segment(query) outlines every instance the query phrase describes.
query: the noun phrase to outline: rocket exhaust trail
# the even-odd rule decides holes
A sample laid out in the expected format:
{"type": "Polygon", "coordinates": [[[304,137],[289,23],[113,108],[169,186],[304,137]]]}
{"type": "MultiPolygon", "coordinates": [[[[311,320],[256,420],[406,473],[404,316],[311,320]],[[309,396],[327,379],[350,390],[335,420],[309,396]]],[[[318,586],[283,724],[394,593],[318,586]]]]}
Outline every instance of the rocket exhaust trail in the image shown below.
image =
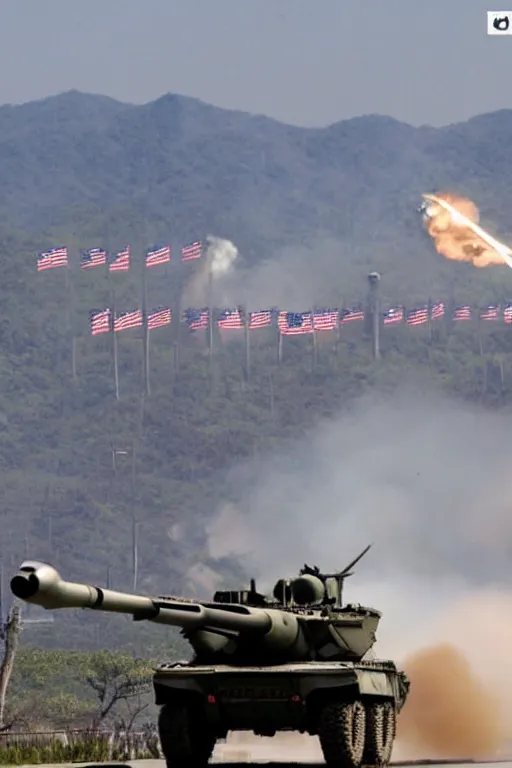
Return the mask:
{"type": "MultiPolygon", "coordinates": [[[[502,262],[512,268],[512,249],[489,234],[480,226],[462,213],[442,197],[432,194],[422,194],[424,200],[440,207],[450,214],[451,219],[454,225],[465,227],[485,243],[501,258],[502,262]]],[[[488,265],[499,263],[494,260],[486,263],[478,264],[475,266],[490,266],[488,265]]],[[[427,216],[435,222],[436,214],[427,211],[427,216]]],[[[453,258],[443,250],[439,249],[449,258],[453,258]]],[[[431,231],[429,232],[436,240],[436,235],[431,231]]],[[[470,260],[476,262],[470,258],[465,260],[470,260]]]]}

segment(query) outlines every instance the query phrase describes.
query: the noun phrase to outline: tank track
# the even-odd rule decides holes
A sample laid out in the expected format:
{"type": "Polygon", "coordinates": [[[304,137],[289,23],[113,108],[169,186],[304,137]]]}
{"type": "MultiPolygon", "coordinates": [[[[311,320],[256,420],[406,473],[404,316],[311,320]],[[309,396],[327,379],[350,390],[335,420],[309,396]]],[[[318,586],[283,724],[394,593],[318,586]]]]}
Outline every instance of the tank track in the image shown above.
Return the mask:
{"type": "Polygon", "coordinates": [[[362,763],[365,744],[366,720],[366,711],[364,705],[358,700],[351,702],[331,702],[325,705],[322,710],[318,729],[320,742],[326,764],[335,768],[358,768],[362,763]]]}
{"type": "Polygon", "coordinates": [[[396,733],[396,711],[392,702],[387,701],[382,703],[372,703],[366,706],[366,731],[365,748],[363,758],[363,763],[368,766],[375,766],[384,767],[389,765],[391,759],[396,733]]]}
{"type": "Polygon", "coordinates": [[[216,739],[200,721],[193,710],[185,704],[168,703],[161,708],[158,720],[159,737],[167,768],[203,768],[207,765],[215,747],[216,739]]]}
{"type": "Polygon", "coordinates": [[[326,764],[332,768],[361,768],[361,766],[370,766],[374,768],[386,768],[390,763],[396,732],[396,709],[392,702],[372,702],[365,705],[360,700],[349,702],[329,702],[322,708],[318,728],[319,739],[326,764]]]}

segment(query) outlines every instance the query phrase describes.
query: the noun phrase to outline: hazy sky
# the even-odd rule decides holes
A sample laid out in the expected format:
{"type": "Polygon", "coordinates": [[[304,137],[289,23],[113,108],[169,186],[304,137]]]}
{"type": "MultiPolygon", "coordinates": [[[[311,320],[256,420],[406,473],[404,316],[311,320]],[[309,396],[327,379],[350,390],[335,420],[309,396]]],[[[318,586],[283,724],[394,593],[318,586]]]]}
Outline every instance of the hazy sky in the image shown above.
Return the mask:
{"type": "Polygon", "coordinates": [[[304,125],[320,125],[366,113],[387,114],[414,124],[428,123],[437,125],[466,119],[474,114],[511,107],[512,36],[487,37],[486,10],[497,9],[482,0],[247,0],[0,0],[0,103],[21,103],[71,89],[105,94],[124,101],[143,103],[170,91],[197,97],[216,105],[270,115],[284,121],[304,125]]]}

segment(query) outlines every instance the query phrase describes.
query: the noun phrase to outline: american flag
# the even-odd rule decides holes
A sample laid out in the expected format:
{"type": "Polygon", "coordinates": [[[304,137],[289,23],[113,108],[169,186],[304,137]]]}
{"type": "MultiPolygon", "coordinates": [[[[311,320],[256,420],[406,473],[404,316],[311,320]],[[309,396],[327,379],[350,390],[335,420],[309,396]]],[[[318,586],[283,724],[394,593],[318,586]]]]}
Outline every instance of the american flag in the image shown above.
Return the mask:
{"type": "Polygon", "coordinates": [[[67,247],[57,247],[45,252],[38,253],[37,262],[37,272],[44,270],[68,265],[68,256],[67,247]]]}
{"type": "Polygon", "coordinates": [[[147,324],[148,330],[154,330],[154,329],[168,325],[171,323],[171,308],[162,308],[155,309],[148,313],[147,320],[147,324]]]}
{"type": "Polygon", "coordinates": [[[114,321],[114,331],[117,332],[128,329],[139,327],[143,325],[143,319],[142,312],[140,309],[129,312],[125,312],[117,315],[114,321]]]}
{"type": "Polygon", "coordinates": [[[109,332],[110,330],[111,309],[105,309],[103,310],[94,310],[90,312],[90,326],[92,336],[109,332]]]}
{"type": "Polygon", "coordinates": [[[423,307],[410,310],[407,313],[407,324],[411,326],[415,326],[427,323],[429,319],[429,309],[427,305],[423,307]]]}
{"type": "Polygon", "coordinates": [[[107,253],[104,249],[98,248],[93,248],[81,253],[80,260],[80,265],[81,269],[86,269],[107,264],[107,253]]]}
{"type": "Polygon", "coordinates": [[[480,310],[480,319],[486,321],[496,321],[500,319],[500,307],[495,305],[490,305],[480,310]]]}
{"type": "Polygon", "coordinates": [[[311,333],[313,331],[312,316],[311,312],[294,313],[292,312],[280,311],[278,318],[278,329],[282,335],[295,335],[311,333]]]}
{"type": "Polygon", "coordinates": [[[146,266],[153,266],[166,263],[171,260],[171,249],[170,245],[159,247],[154,247],[148,250],[146,254],[146,266]]]}
{"type": "Polygon", "coordinates": [[[217,322],[220,329],[243,329],[245,326],[244,319],[241,311],[237,309],[235,310],[224,310],[219,318],[217,322]]]}
{"type": "Polygon", "coordinates": [[[209,322],[209,309],[186,309],[183,313],[183,320],[190,330],[194,331],[207,329],[209,322]]]}
{"type": "Polygon", "coordinates": [[[438,319],[444,316],[445,312],[445,306],[444,302],[437,302],[432,305],[431,314],[431,319],[438,319]]]}
{"type": "Polygon", "coordinates": [[[453,320],[470,320],[472,315],[472,311],[470,305],[462,305],[455,308],[453,314],[453,320]]]}
{"type": "Polygon", "coordinates": [[[182,247],[181,252],[181,259],[182,263],[201,258],[202,252],[202,244],[200,241],[196,241],[182,247]]]}
{"type": "Polygon", "coordinates": [[[386,325],[393,324],[397,324],[403,322],[404,318],[404,307],[393,307],[383,312],[383,324],[386,325]]]}
{"type": "Polygon", "coordinates": [[[341,316],[341,325],[352,321],[357,321],[364,320],[365,314],[363,309],[352,308],[342,309],[341,316]]]}
{"type": "Polygon", "coordinates": [[[333,310],[327,309],[325,310],[315,310],[313,313],[313,327],[315,331],[327,331],[336,330],[338,326],[339,315],[338,310],[333,310]]]}
{"type": "Polygon", "coordinates": [[[249,328],[254,329],[266,327],[270,326],[272,323],[272,310],[257,310],[249,313],[249,328]]]}
{"type": "Polygon", "coordinates": [[[128,271],[130,266],[130,259],[131,249],[129,245],[114,255],[109,264],[109,271],[112,272],[124,271],[128,271]]]}
{"type": "Polygon", "coordinates": [[[507,303],[505,307],[504,306],[503,317],[505,323],[510,324],[512,323],[512,303],[507,303]]]}

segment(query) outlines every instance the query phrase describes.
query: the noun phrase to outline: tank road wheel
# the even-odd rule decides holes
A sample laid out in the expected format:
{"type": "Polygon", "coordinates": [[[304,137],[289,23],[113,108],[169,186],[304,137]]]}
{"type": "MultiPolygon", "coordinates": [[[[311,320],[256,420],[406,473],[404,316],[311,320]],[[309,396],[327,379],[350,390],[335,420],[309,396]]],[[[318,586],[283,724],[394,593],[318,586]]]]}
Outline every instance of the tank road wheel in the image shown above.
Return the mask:
{"type": "Polygon", "coordinates": [[[172,704],[168,703],[161,708],[158,721],[158,727],[161,745],[168,768],[203,768],[209,761],[216,743],[216,737],[205,727],[201,727],[201,723],[195,719],[193,710],[185,705],[172,704]]]}
{"type": "Polygon", "coordinates": [[[318,728],[320,743],[326,764],[335,768],[359,768],[362,762],[365,744],[366,712],[363,704],[359,701],[352,702],[334,702],[326,704],[323,708],[320,717],[318,728]]]}
{"type": "Polygon", "coordinates": [[[365,765],[372,766],[386,767],[390,764],[396,733],[396,709],[392,702],[387,701],[382,703],[372,703],[366,706],[366,740],[363,761],[365,765]]]}

